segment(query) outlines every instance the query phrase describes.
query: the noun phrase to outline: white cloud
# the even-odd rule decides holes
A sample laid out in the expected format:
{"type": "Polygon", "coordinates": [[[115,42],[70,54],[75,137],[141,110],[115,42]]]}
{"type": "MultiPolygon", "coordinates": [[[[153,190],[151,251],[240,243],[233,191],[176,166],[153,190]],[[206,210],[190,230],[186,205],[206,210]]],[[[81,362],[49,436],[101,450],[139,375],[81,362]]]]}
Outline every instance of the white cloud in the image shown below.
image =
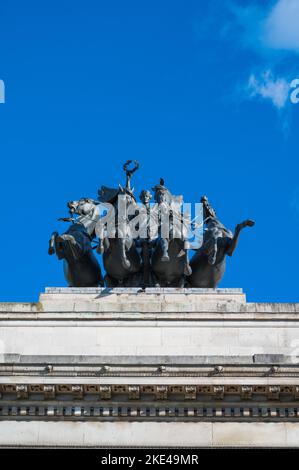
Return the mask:
{"type": "Polygon", "coordinates": [[[235,0],[227,2],[227,11],[233,18],[227,21],[227,32],[238,32],[242,45],[262,54],[273,51],[285,51],[295,53],[299,53],[299,0],[274,0],[266,2],[263,5],[253,2],[247,6],[241,5],[235,0]]]}
{"type": "Polygon", "coordinates": [[[229,36],[231,32],[234,39],[236,34],[243,47],[255,50],[256,51],[261,51],[263,34],[263,29],[268,11],[263,7],[256,5],[241,6],[235,2],[229,3],[227,5],[228,11],[231,17],[227,24],[227,36],[229,36]]]}
{"type": "Polygon", "coordinates": [[[287,102],[290,88],[289,82],[284,78],[275,78],[271,70],[267,70],[258,76],[255,74],[250,75],[246,89],[247,95],[251,98],[258,98],[268,100],[272,102],[273,106],[279,109],[284,108],[287,102]]]}
{"type": "Polygon", "coordinates": [[[263,24],[262,39],[265,46],[277,50],[286,50],[299,53],[299,0],[278,0],[266,18],[263,24]]]}
{"type": "Polygon", "coordinates": [[[209,23],[205,30],[206,35],[214,24],[214,32],[217,37],[234,43],[234,53],[237,46],[243,53],[245,48],[255,53],[244,56],[248,62],[241,61],[242,67],[241,73],[248,77],[236,86],[237,95],[239,99],[252,99],[271,103],[278,112],[279,121],[286,137],[288,135],[291,119],[291,107],[287,104],[291,102],[296,103],[299,98],[299,87],[293,90],[290,85],[297,86],[294,81],[298,76],[297,64],[294,59],[299,52],[299,0],[247,0],[246,4],[244,0],[214,0],[211,4],[215,4],[218,9],[209,12],[209,23]],[[251,69],[256,72],[250,74],[251,69]]]}

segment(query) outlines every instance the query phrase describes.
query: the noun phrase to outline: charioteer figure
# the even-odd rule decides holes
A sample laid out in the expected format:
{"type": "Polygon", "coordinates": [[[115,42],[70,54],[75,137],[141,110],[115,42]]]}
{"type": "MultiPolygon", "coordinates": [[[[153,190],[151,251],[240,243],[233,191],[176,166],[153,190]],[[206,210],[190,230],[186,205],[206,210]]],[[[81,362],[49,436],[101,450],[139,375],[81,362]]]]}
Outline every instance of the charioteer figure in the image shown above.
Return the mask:
{"type": "Polygon", "coordinates": [[[140,242],[142,251],[143,278],[144,286],[142,287],[146,287],[150,286],[150,273],[151,265],[150,267],[151,260],[152,244],[150,227],[151,223],[151,213],[150,202],[152,198],[152,193],[148,190],[142,190],[139,197],[141,202],[146,212],[143,215],[144,222],[146,226],[145,235],[146,233],[146,238],[140,238],[140,242]]]}
{"type": "Polygon", "coordinates": [[[167,189],[164,185],[164,181],[161,177],[160,183],[152,188],[154,192],[154,197],[156,204],[155,208],[153,208],[152,215],[154,218],[156,215],[156,221],[158,232],[158,236],[163,252],[162,256],[161,261],[169,261],[169,254],[168,254],[171,217],[172,217],[171,202],[171,198],[169,197],[169,193],[167,189]]]}
{"type": "Polygon", "coordinates": [[[190,221],[184,218],[181,209],[183,200],[181,196],[173,196],[165,186],[164,180],[160,178],[160,183],[153,188],[156,205],[152,209],[152,218],[156,218],[157,232],[157,238],[153,252],[152,259],[152,269],[154,273],[159,280],[159,285],[165,287],[172,287],[176,286],[184,288],[185,278],[191,274],[191,270],[188,257],[188,237],[190,221]]]}

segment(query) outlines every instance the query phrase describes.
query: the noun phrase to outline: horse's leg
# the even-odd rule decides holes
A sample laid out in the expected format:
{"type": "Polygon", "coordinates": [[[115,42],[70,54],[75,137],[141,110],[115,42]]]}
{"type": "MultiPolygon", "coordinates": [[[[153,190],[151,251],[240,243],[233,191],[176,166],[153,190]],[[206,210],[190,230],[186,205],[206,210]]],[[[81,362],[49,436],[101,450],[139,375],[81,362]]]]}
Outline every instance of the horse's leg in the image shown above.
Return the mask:
{"type": "Polygon", "coordinates": [[[184,257],[185,255],[184,266],[184,275],[186,276],[190,276],[192,273],[192,269],[189,262],[189,259],[187,250],[185,250],[185,254],[184,257]]]}
{"type": "Polygon", "coordinates": [[[240,234],[242,229],[248,226],[249,227],[250,227],[254,226],[255,222],[249,219],[246,220],[236,226],[235,229],[233,238],[231,239],[228,247],[226,251],[226,253],[228,256],[232,256],[237,246],[240,234]]]}
{"type": "Polygon", "coordinates": [[[121,262],[122,266],[125,270],[129,270],[131,266],[131,264],[127,257],[126,252],[126,248],[127,242],[126,238],[119,238],[118,240],[120,252],[121,262]]]}
{"type": "Polygon", "coordinates": [[[99,243],[96,249],[96,252],[101,255],[103,255],[105,252],[106,255],[109,254],[110,248],[110,243],[108,238],[106,236],[105,238],[101,238],[99,239],[99,243]]]}
{"type": "Polygon", "coordinates": [[[206,239],[204,239],[204,241],[203,245],[204,251],[208,258],[208,264],[212,266],[215,264],[217,256],[218,246],[217,244],[218,240],[222,235],[218,230],[214,228],[211,228],[207,230],[206,235],[206,239]]]}
{"type": "Polygon", "coordinates": [[[173,288],[174,287],[183,288],[185,287],[185,276],[181,276],[180,278],[176,279],[176,281],[172,283],[173,288]]]}
{"type": "Polygon", "coordinates": [[[161,238],[161,242],[162,254],[161,261],[169,261],[169,256],[168,252],[169,244],[168,240],[164,238],[161,238]]]}
{"type": "Polygon", "coordinates": [[[108,275],[106,273],[104,280],[107,287],[110,288],[117,287],[118,284],[117,281],[108,275]]]}
{"type": "Polygon", "coordinates": [[[104,246],[104,242],[102,238],[100,238],[99,241],[97,248],[96,246],[96,251],[99,255],[103,255],[105,249],[104,246]]]}
{"type": "Polygon", "coordinates": [[[184,275],[186,276],[190,276],[192,273],[192,269],[190,265],[189,260],[187,246],[185,248],[185,244],[187,245],[185,242],[184,245],[182,249],[179,252],[177,256],[177,258],[184,257],[184,275]]]}
{"type": "Polygon", "coordinates": [[[214,265],[216,261],[217,253],[217,239],[215,239],[214,238],[213,243],[209,252],[208,258],[208,262],[210,265],[214,265]]]}
{"type": "Polygon", "coordinates": [[[82,256],[84,247],[79,244],[73,235],[66,233],[67,234],[60,235],[57,239],[58,242],[61,243],[66,253],[69,253],[70,256],[76,260],[77,260],[82,256]]]}
{"type": "Polygon", "coordinates": [[[158,278],[154,272],[151,272],[150,275],[150,286],[153,287],[151,286],[159,288],[160,287],[160,283],[158,278]]]}
{"type": "Polygon", "coordinates": [[[149,285],[150,263],[149,249],[148,242],[146,239],[142,244],[142,248],[143,268],[143,283],[144,287],[150,286],[149,285]]]}
{"type": "Polygon", "coordinates": [[[51,255],[55,253],[55,240],[58,235],[58,232],[53,232],[49,241],[48,254],[51,255]]]}

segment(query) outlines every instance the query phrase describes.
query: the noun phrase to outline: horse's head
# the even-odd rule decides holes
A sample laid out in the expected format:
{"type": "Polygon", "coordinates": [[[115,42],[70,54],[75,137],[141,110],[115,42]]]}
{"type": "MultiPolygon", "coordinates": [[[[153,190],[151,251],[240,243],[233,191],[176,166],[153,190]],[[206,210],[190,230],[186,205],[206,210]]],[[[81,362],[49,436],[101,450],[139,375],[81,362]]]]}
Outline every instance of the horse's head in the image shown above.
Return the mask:
{"type": "Polygon", "coordinates": [[[82,199],[73,201],[69,201],[67,205],[71,214],[85,215],[89,214],[94,210],[95,206],[95,204],[93,200],[88,198],[80,198],[82,199]]]}

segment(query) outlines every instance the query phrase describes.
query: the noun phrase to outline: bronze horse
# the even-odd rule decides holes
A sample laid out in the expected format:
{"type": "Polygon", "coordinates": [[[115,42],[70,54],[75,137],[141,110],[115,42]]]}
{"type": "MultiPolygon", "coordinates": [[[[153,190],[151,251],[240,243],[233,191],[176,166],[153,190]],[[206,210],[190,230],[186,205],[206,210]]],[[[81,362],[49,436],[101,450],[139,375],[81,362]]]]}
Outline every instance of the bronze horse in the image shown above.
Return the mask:
{"type": "Polygon", "coordinates": [[[253,220],[248,219],[236,226],[235,229],[234,234],[228,231],[222,231],[220,236],[213,240],[213,244],[210,240],[204,240],[202,247],[198,249],[190,262],[192,273],[188,278],[188,285],[197,288],[216,288],[224,274],[226,266],[226,256],[232,256],[236,248],[242,228],[254,226],[253,220]]]}
{"type": "Polygon", "coordinates": [[[128,165],[132,162],[128,161],[124,166],[127,175],[127,179],[125,188],[119,186],[119,189],[113,189],[102,186],[98,193],[99,195],[98,200],[105,205],[110,206],[113,221],[114,221],[115,232],[113,237],[105,236],[103,238],[103,233],[98,233],[100,241],[98,252],[103,255],[103,262],[106,273],[105,282],[108,287],[133,287],[139,285],[141,266],[141,258],[137,248],[136,242],[131,233],[130,226],[130,218],[126,214],[129,206],[134,206],[136,202],[133,194],[133,190],[130,185],[130,180],[133,173],[139,167],[135,164],[134,170],[129,170],[128,165]],[[120,204],[122,204],[125,214],[120,214],[120,204]]]}
{"type": "Polygon", "coordinates": [[[179,208],[183,200],[172,195],[164,185],[164,180],[160,179],[160,184],[154,187],[156,206],[156,216],[158,227],[158,237],[153,244],[151,260],[151,267],[156,280],[156,286],[165,287],[184,287],[186,276],[191,275],[191,269],[189,264],[186,246],[184,220],[179,208]],[[164,209],[168,214],[168,220],[169,236],[163,236],[161,213],[164,209]],[[179,229],[176,235],[174,226],[177,222],[179,229]]]}
{"type": "Polygon", "coordinates": [[[55,252],[59,260],[64,260],[64,271],[65,277],[70,287],[95,287],[104,285],[100,266],[93,252],[92,241],[94,237],[94,227],[97,217],[96,205],[91,199],[83,198],[78,201],[72,201],[68,203],[70,214],[76,214],[80,216],[76,219],[71,218],[73,217],[59,219],[68,222],[74,222],[63,235],[59,235],[57,231],[53,233],[49,242],[49,248],[48,252],[51,256],[55,252]]]}

